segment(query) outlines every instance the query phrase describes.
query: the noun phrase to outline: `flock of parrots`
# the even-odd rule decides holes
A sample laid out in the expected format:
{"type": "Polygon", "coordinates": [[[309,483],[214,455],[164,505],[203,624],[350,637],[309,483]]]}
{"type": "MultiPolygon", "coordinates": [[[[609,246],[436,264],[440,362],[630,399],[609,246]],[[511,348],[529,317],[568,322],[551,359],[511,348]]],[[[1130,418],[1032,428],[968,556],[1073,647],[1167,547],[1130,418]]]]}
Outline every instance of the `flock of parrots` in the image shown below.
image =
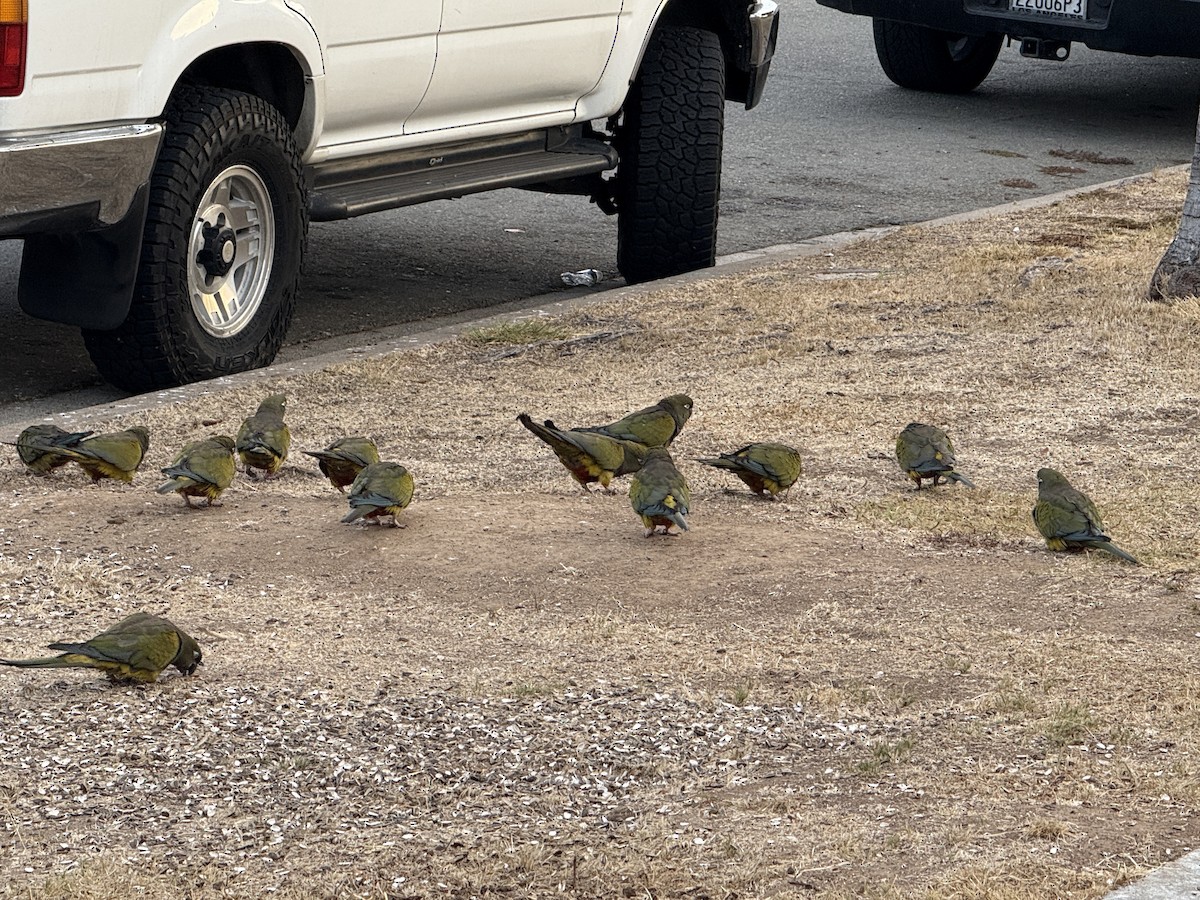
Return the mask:
{"type": "MultiPolygon", "coordinates": [[[[539,424],[524,412],[516,418],[523,426],[549,446],[585,492],[596,482],[608,492],[613,478],[631,474],[629,500],[649,536],[685,532],[692,496],[668,449],[692,414],[693,400],[676,393],[607,425],[562,429],[549,420],[539,424]]],[[[235,439],[222,434],[188,444],[162,472],[167,478],[157,492],[180,494],[190,508],[198,497],[211,507],[236,476],[235,457],[240,459],[250,477],[272,478],[288,456],[291,437],[285,419],[285,394],[268,396],[242,424],[235,439]]],[[[83,667],[99,669],[116,683],[152,683],[168,665],[190,676],[202,662],[202,651],[194,639],[166,619],[139,611],[83,643],[56,642],[50,645],[59,655],[37,659],[0,660],[0,664],[24,667],[83,667]]],[[[375,443],[367,437],[351,436],[338,439],[321,451],[302,451],[317,460],[320,470],[340,492],[347,488],[350,509],[341,522],[390,520],[398,528],[397,516],[413,500],[414,480],[403,464],[381,460],[375,443]]],[[[137,426],[116,433],[68,432],[50,424],[26,428],[16,440],[17,454],[30,472],[43,475],[73,462],[96,482],[105,478],[131,483],[149,445],[149,431],[137,426]]],[[[1038,495],[1032,518],[1051,551],[1099,549],[1136,565],[1139,561],[1112,542],[1093,503],[1052,468],[1038,471],[1038,495]]],[[[778,442],[758,442],[698,462],[733,473],[759,496],[775,500],[796,482],[803,470],[798,450],[778,442]]],[[[953,445],[944,431],[932,425],[910,423],[897,437],[895,458],[919,491],[926,480],[937,486],[943,479],[973,487],[971,481],[956,471],[953,445]]]]}

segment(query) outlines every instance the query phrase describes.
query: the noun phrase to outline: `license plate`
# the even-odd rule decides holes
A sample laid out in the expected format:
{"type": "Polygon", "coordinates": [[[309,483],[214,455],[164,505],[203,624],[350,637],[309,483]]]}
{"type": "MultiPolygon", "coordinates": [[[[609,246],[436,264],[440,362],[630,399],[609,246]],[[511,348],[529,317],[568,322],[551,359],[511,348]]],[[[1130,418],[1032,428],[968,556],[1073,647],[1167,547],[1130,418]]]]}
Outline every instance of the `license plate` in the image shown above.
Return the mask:
{"type": "Polygon", "coordinates": [[[1087,18],[1087,0],[1009,0],[1009,10],[1018,11],[1043,15],[1083,19],[1087,18]]]}

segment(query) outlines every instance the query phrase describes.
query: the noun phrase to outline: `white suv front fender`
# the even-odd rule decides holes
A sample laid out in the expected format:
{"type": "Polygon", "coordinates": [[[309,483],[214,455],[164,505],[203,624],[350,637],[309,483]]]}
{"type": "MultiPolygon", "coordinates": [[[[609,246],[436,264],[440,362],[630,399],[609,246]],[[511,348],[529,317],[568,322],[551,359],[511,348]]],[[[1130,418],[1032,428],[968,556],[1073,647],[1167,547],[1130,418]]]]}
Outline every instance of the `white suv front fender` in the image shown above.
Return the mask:
{"type": "Polygon", "coordinates": [[[76,0],[43,0],[30,6],[28,29],[28,76],[24,91],[16,97],[0,99],[0,128],[10,136],[150,121],[160,117],[177,82],[188,66],[206,54],[233,44],[267,43],[288,48],[309,80],[323,74],[321,49],[314,31],[304,18],[280,0],[249,3],[232,0],[197,0],[191,3],[81,3],[76,0]],[[66,34],[87,35],[86,40],[63,40],[66,34]]]}

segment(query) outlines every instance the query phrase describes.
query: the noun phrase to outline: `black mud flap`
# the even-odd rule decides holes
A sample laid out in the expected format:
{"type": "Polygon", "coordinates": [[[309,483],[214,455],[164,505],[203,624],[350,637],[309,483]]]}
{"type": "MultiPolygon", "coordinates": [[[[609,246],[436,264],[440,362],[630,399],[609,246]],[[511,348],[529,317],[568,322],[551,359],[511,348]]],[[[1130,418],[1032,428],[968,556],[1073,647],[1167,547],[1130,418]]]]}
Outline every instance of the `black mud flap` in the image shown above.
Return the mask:
{"type": "Polygon", "coordinates": [[[143,232],[148,207],[149,187],[147,183],[139,189],[124,219],[110,226],[78,233],[33,235],[25,238],[17,295],[21,309],[33,317],[94,330],[110,330],[120,325],[128,315],[138,271],[143,232]]]}

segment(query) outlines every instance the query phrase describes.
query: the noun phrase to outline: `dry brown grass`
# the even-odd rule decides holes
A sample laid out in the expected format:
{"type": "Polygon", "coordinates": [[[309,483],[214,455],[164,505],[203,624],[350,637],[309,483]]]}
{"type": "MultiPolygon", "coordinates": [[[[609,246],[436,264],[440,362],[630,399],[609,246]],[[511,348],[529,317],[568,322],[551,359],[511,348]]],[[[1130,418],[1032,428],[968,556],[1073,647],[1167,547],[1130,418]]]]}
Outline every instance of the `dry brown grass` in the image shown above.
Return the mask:
{"type": "Polygon", "coordinates": [[[70,469],[42,481],[23,474],[10,454],[0,473],[0,656],[36,655],[51,640],[86,636],[135,608],[171,615],[205,646],[205,667],[146,689],[112,688],[85,673],[0,670],[0,897],[572,897],[1093,898],[1200,842],[1200,676],[1194,665],[1200,591],[1195,552],[1200,470],[1200,301],[1152,305],[1141,294],[1174,225],[1185,182],[1174,175],[988,221],[935,229],[911,228],[814,258],[599,303],[573,315],[469,333],[463,339],[198,398],[137,416],[155,435],[149,461],[134,487],[93,487],[70,469]],[[272,482],[236,481],[219,509],[194,511],[152,492],[153,474],[185,440],[234,427],[268,389],[289,393],[294,448],[321,447],[340,433],[366,433],[413,472],[419,486],[403,531],[338,525],[345,501],[298,455],[272,482]],[[646,540],[624,497],[582,497],[550,454],[513,420],[520,410],[568,424],[605,421],[680,389],[696,398],[696,413],[674,447],[694,494],[693,529],[681,538],[646,540]],[[1147,565],[1047,553],[1028,519],[1040,465],[1059,467],[1102,508],[1113,536],[1147,565]],[[690,461],[761,438],[802,447],[806,472],[783,503],[755,501],[732,479],[690,461]],[[976,489],[911,490],[891,458],[896,432],[912,419],[947,427],[976,489]]]}
{"type": "Polygon", "coordinates": [[[565,338],[570,332],[557,321],[538,317],[518,320],[508,323],[471,329],[463,335],[463,340],[471,344],[481,345],[496,344],[531,344],[565,338]]]}

